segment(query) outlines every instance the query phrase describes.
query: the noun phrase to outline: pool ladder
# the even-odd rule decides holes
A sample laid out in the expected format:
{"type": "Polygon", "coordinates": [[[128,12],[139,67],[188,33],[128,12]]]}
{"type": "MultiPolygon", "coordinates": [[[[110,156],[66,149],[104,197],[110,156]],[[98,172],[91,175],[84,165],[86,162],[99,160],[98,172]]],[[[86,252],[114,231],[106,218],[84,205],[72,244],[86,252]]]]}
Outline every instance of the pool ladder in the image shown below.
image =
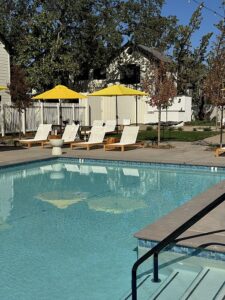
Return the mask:
{"type": "Polygon", "coordinates": [[[189,219],[170,234],[164,239],[160,242],[154,247],[137,260],[134,264],[132,268],[132,300],[137,300],[137,270],[140,265],[152,256],[153,256],[153,281],[155,282],[159,282],[159,275],[158,256],[161,250],[162,250],[167,246],[172,243],[176,241],[177,237],[178,237],[188,229],[196,223],[210,212],[222,203],[224,202],[225,198],[225,193],[221,195],[212,202],[206,206],[189,219]]]}

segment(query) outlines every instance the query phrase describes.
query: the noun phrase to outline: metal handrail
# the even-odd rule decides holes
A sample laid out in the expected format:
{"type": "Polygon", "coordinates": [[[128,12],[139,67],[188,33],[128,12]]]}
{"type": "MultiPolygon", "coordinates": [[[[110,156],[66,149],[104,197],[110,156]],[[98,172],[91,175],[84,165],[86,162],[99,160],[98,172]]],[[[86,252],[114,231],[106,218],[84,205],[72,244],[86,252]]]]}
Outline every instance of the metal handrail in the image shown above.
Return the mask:
{"type": "Polygon", "coordinates": [[[153,281],[157,282],[159,281],[158,274],[158,255],[161,250],[173,242],[175,242],[175,239],[183,233],[193,225],[214,209],[219,205],[225,200],[225,193],[224,193],[216,199],[201,210],[189,219],[170,234],[160,242],[154,247],[137,260],[134,264],[132,268],[132,300],[137,300],[137,270],[140,265],[149,258],[153,255],[154,255],[153,267],[153,281]]]}

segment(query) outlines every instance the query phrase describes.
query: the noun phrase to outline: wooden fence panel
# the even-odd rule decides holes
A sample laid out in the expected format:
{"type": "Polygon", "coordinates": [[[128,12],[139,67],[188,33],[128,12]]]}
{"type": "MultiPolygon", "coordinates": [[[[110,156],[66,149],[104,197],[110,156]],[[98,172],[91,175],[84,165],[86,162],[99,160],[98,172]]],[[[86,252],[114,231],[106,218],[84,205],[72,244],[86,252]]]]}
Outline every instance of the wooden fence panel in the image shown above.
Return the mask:
{"type": "Polygon", "coordinates": [[[41,107],[39,106],[34,106],[26,109],[25,119],[25,123],[26,131],[35,131],[40,123],[41,117],[41,107]]]}
{"type": "Polygon", "coordinates": [[[5,132],[8,133],[19,132],[20,124],[19,118],[19,114],[18,110],[9,106],[4,106],[3,113],[3,119],[5,132]]]}
{"type": "MultiPolygon", "coordinates": [[[[25,127],[25,131],[37,131],[38,126],[41,122],[41,117],[43,113],[43,119],[44,123],[54,124],[58,124],[58,118],[59,120],[58,112],[59,112],[57,103],[44,103],[42,108],[41,103],[36,103],[31,107],[27,108],[23,118],[24,118],[25,127]]],[[[3,133],[12,133],[19,132],[20,125],[19,118],[19,114],[18,110],[8,105],[3,105],[3,111],[1,111],[2,107],[0,105],[0,114],[2,117],[0,121],[1,127],[2,135],[4,135],[3,133]]],[[[79,121],[81,125],[85,125],[85,111],[86,107],[78,104],[66,103],[61,104],[62,121],[68,120],[70,125],[75,121],[79,121]]]]}

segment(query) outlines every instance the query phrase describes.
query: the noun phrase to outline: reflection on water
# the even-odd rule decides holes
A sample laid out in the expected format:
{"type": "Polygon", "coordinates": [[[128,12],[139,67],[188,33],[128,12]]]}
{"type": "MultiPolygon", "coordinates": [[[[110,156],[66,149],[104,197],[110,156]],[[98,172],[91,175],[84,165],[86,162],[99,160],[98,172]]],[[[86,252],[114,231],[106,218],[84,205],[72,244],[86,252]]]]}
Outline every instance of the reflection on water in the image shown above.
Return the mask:
{"type": "Polygon", "coordinates": [[[78,300],[91,299],[95,300],[116,299],[121,299],[124,292],[130,290],[130,269],[136,259],[135,248],[137,244],[133,234],[204,190],[225,178],[225,173],[203,171],[198,171],[190,169],[171,169],[152,165],[136,167],[121,163],[121,167],[108,164],[80,164],[60,161],[55,163],[51,162],[36,163],[0,170],[0,265],[1,270],[0,299],[18,299],[29,300],[34,298],[51,300],[74,299],[74,294],[78,300]],[[11,227],[7,230],[1,230],[6,228],[8,223],[11,227]]]}
{"type": "Polygon", "coordinates": [[[51,204],[60,209],[64,209],[69,207],[69,206],[77,203],[86,199],[86,197],[84,193],[65,191],[53,191],[51,192],[47,192],[38,194],[36,197],[38,199],[42,201],[47,202],[51,204]]]}
{"type": "Polygon", "coordinates": [[[6,221],[7,219],[10,215],[10,213],[13,207],[13,192],[14,194],[13,185],[13,178],[4,174],[3,173],[0,177],[0,230],[1,230],[9,228],[9,226],[6,221]]]}
{"type": "Polygon", "coordinates": [[[88,202],[88,207],[93,210],[116,214],[126,213],[131,212],[135,210],[147,208],[147,205],[145,201],[137,198],[126,198],[120,199],[119,197],[115,196],[116,195],[112,196],[108,195],[110,196],[98,197],[94,198],[89,201],[88,202]]]}
{"type": "Polygon", "coordinates": [[[29,189],[30,197],[40,200],[53,206],[60,209],[64,209],[81,202],[85,202],[90,209],[98,211],[117,214],[131,212],[138,209],[143,209],[150,207],[159,214],[163,214],[180,205],[197,194],[225,178],[223,173],[211,173],[208,171],[199,171],[188,169],[169,169],[157,168],[156,166],[135,168],[127,166],[120,167],[116,166],[66,163],[57,163],[43,164],[39,167],[30,167],[28,164],[27,168],[13,172],[8,171],[0,174],[1,199],[0,204],[0,226],[6,224],[6,220],[9,216],[11,211],[14,192],[14,181],[20,188],[20,192],[24,192],[29,189]]]}

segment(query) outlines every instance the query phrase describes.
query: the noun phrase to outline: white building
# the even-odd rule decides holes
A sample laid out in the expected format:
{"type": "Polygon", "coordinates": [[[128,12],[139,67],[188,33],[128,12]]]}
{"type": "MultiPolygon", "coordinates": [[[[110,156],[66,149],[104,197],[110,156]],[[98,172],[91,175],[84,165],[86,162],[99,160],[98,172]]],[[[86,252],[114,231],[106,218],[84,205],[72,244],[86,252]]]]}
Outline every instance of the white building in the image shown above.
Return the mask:
{"type": "MultiPolygon", "coordinates": [[[[10,59],[9,46],[3,35],[0,34],[0,85],[5,86],[7,86],[10,82],[10,59]]],[[[11,102],[11,98],[9,94],[4,91],[0,91],[0,96],[1,104],[10,104],[11,102]]]]}
{"type": "MultiPolygon", "coordinates": [[[[105,71],[101,70],[94,70],[90,81],[88,87],[89,92],[94,90],[98,90],[112,84],[123,84],[132,88],[142,90],[142,83],[146,77],[146,74],[154,70],[158,66],[159,62],[170,63],[171,59],[158,51],[158,50],[141,45],[135,45],[127,44],[122,49],[120,55],[113,60],[105,71]]],[[[122,124],[122,119],[130,119],[131,123],[136,123],[145,124],[158,122],[158,111],[156,107],[150,106],[148,102],[149,98],[145,97],[138,97],[125,96],[121,97],[117,97],[118,111],[119,124],[122,124]]],[[[91,125],[95,119],[100,119],[104,120],[111,119],[115,119],[116,113],[116,97],[88,97],[88,104],[90,109],[89,114],[89,124],[91,125]]],[[[162,121],[184,122],[191,121],[192,111],[192,97],[180,96],[174,98],[173,104],[166,109],[162,111],[161,117],[162,121]]]]}
{"type": "MultiPolygon", "coordinates": [[[[161,112],[161,121],[166,122],[170,121],[177,122],[187,122],[191,121],[192,117],[192,98],[187,96],[179,96],[175,97],[171,106],[167,107],[167,109],[162,109],[161,112]]],[[[147,112],[144,117],[144,123],[157,123],[158,121],[158,111],[157,107],[153,107],[149,105],[148,104],[148,108],[147,112]]]]}

